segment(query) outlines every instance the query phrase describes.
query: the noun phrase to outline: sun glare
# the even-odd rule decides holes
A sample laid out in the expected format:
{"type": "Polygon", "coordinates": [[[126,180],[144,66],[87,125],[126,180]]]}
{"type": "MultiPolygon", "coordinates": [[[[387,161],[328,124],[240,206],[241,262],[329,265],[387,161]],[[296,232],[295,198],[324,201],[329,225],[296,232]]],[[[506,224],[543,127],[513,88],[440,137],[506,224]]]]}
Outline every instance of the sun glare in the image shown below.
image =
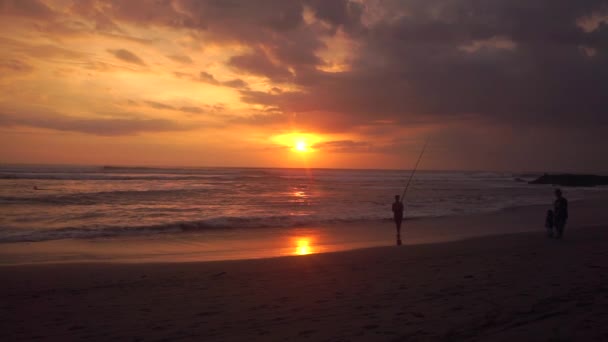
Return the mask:
{"type": "Polygon", "coordinates": [[[314,146],[321,141],[320,137],[316,135],[312,134],[302,133],[291,133],[289,134],[279,135],[272,138],[274,142],[280,145],[284,146],[288,148],[293,152],[304,154],[303,153],[315,152],[314,146]]]}
{"type": "Polygon", "coordinates": [[[305,140],[299,140],[297,141],[296,142],[294,148],[295,151],[300,152],[308,152],[309,150],[309,148],[305,140]]]}

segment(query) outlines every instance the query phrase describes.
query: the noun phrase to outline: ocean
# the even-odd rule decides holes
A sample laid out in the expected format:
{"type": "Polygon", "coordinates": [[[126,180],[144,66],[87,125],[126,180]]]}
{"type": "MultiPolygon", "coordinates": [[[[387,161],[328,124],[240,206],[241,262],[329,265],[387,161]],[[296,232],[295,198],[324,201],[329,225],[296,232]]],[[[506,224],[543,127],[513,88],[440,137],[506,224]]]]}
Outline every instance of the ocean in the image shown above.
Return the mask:
{"type": "MultiPolygon", "coordinates": [[[[162,236],[166,234],[217,232],[239,229],[253,232],[264,229],[285,230],[341,224],[387,221],[391,216],[391,204],[396,194],[401,194],[410,174],[408,170],[275,169],[271,168],[163,168],[100,166],[5,166],[0,166],[0,243],[45,241],[63,239],[93,239],[129,236],[162,236]]],[[[467,172],[419,171],[415,176],[406,196],[406,215],[408,219],[477,213],[535,204],[550,204],[553,199],[552,186],[526,184],[539,175],[502,172],[467,172]]],[[[608,188],[568,188],[567,195],[570,200],[585,199],[608,188]]]]}

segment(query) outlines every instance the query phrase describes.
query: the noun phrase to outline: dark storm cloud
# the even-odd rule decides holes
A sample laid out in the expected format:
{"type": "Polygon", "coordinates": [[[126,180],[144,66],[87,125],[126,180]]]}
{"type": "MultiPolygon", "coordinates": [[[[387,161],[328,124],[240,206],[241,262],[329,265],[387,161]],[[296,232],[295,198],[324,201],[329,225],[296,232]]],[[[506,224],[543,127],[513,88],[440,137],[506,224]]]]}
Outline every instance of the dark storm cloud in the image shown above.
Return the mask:
{"type": "Polygon", "coordinates": [[[136,64],[141,66],[145,66],[145,64],[143,60],[139,57],[133,53],[125,49],[120,49],[116,50],[109,50],[107,51],[116,57],[116,58],[129,63],[136,64]]]}
{"type": "Polygon", "coordinates": [[[318,18],[330,24],[335,28],[342,26],[348,31],[359,30],[361,29],[361,20],[363,12],[365,8],[363,4],[358,3],[346,0],[336,0],[332,1],[322,0],[309,0],[304,3],[312,7],[313,11],[318,18]]]}
{"type": "MultiPolygon", "coordinates": [[[[241,44],[249,47],[251,52],[232,57],[226,62],[236,71],[268,78],[277,83],[296,82],[301,92],[267,93],[250,91],[239,79],[223,81],[201,74],[200,81],[242,89],[242,97],[246,102],[277,106],[286,111],[320,111],[344,113],[357,117],[353,122],[389,119],[404,124],[422,119],[416,117],[438,118],[472,116],[491,121],[563,124],[605,122],[604,108],[608,107],[608,98],[602,94],[608,77],[608,23],[600,20],[593,29],[581,29],[581,19],[594,14],[605,15],[608,10],[605,0],[535,0],[372,0],[361,2],[342,0],[271,0],[253,1],[177,0],[155,1],[84,0],[74,5],[74,12],[92,19],[96,16],[120,26],[122,22],[143,26],[157,25],[201,31],[209,41],[219,44],[241,44]],[[327,73],[317,70],[324,63],[317,54],[326,47],[324,38],[332,36],[341,27],[356,44],[348,72],[327,73]],[[304,19],[306,9],[319,21],[311,23],[304,19]]],[[[41,2],[31,1],[3,1],[11,10],[41,16],[49,9],[41,2]]],[[[133,64],[144,65],[142,59],[127,50],[111,50],[115,57],[133,64]]],[[[173,60],[188,63],[189,59],[170,55],[173,60]]]]}
{"type": "Polygon", "coordinates": [[[143,25],[161,25],[209,30],[217,34],[235,38],[240,35],[254,36],[260,33],[251,31],[251,27],[266,28],[274,32],[284,32],[294,30],[304,23],[303,12],[305,6],[310,7],[317,17],[333,28],[340,26],[350,27],[354,28],[360,26],[360,20],[364,7],[355,1],[345,0],[324,1],[320,0],[260,0],[256,1],[240,0],[228,0],[224,1],[210,0],[134,0],[130,1],[116,0],[80,0],[72,5],[73,11],[84,14],[101,13],[113,19],[143,25]]]}
{"type": "Polygon", "coordinates": [[[72,13],[87,17],[91,19],[95,24],[95,29],[99,31],[112,32],[116,32],[123,33],[122,29],[107,15],[103,13],[100,9],[98,9],[94,2],[90,0],[81,0],[79,1],[74,1],[69,9],[72,13]]]}
{"type": "MultiPolygon", "coordinates": [[[[342,0],[271,0],[253,1],[177,0],[155,1],[83,0],[73,5],[73,11],[83,16],[98,17],[118,25],[125,23],[147,27],[153,25],[204,32],[207,40],[217,44],[241,44],[250,48],[250,52],[228,58],[227,64],[239,72],[265,77],[276,83],[297,83],[299,92],[263,92],[250,90],[238,79],[223,81],[203,72],[198,81],[239,88],[244,102],[277,107],[286,112],[310,112],[346,113],[354,118],[350,122],[357,124],[383,119],[400,124],[465,117],[488,121],[557,125],[606,123],[604,108],[608,108],[608,98],[602,94],[608,79],[608,22],[600,20],[582,27],[583,18],[608,13],[608,6],[604,0],[571,1],[567,0],[370,0],[361,2],[342,0]],[[348,71],[328,74],[317,69],[324,64],[318,53],[326,47],[326,38],[335,34],[340,27],[355,44],[348,71]],[[307,10],[318,20],[312,23],[304,19],[307,10]]],[[[8,8],[40,16],[46,11],[43,3],[35,1],[19,2],[11,1],[8,8]]],[[[143,66],[141,58],[126,50],[111,50],[118,59],[143,66]]],[[[189,64],[189,57],[169,55],[172,60],[189,64]]]]}
{"type": "Polygon", "coordinates": [[[69,131],[104,136],[113,136],[134,135],[140,133],[182,131],[196,128],[181,125],[171,120],[139,118],[132,115],[125,115],[125,118],[80,118],[47,111],[23,110],[13,111],[15,110],[6,111],[0,112],[0,126],[8,127],[17,126],[25,126],[49,129],[61,131],[69,131]]]}
{"type": "MultiPolygon", "coordinates": [[[[608,97],[603,95],[608,79],[608,23],[600,22],[595,30],[587,32],[577,24],[583,17],[598,13],[607,13],[608,8],[604,1],[510,1],[504,0],[482,1],[457,1],[421,0],[415,1],[373,2],[374,6],[389,5],[405,14],[393,20],[378,20],[351,37],[357,41],[360,47],[353,59],[351,71],[339,73],[325,73],[313,68],[297,68],[293,80],[303,88],[301,92],[274,93],[241,91],[244,102],[278,106],[283,110],[296,112],[319,111],[349,113],[356,122],[389,119],[402,124],[458,118],[476,118],[481,121],[552,125],[579,125],[608,124],[608,97]]],[[[252,55],[234,57],[229,64],[244,71],[266,76],[277,81],[286,80],[286,64],[270,64],[261,52],[252,55]]]]}
{"type": "MultiPolygon", "coordinates": [[[[98,23],[100,31],[135,25],[141,28],[160,26],[191,33],[192,37],[221,48],[239,46],[239,55],[227,57],[226,63],[234,72],[267,78],[269,92],[250,87],[240,78],[226,80],[220,75],[175,72],[176,77],[221,86],[237,88],[243,102],[273,108],[268,114],[258,113],[242,121],[254,125],[290,122],[315,132],[373,132],[367,136],[389,134],[392,129],[428,125],[452,127],[435,140],[449,146],[461,146],[457,156],[465,161],[469,155],[477,155],[480,162],[488,155],[506,155],[505,164],[517,160],[523,163],[543,151],[518,152],[536,141],[533,134],[519,135],[528,129],[537,131],[541,128],[551,127],[541,135],[555,147],[562,141],[569,147],[559,148],[575,159],[577,149],[590,147],[575,139],[588,139],[606,147],[606,137],[600,132],[608,126],[608,98],[605,94],[608,82],[608,7],[606,0],[370,0],[366,1],[328,0],[133,0],[81,0],[73,11],[98,23]],[[325,63],[320,57],[338,32],[352,42],[345,71],[332,73],[321,71],[325,63]],[[483,134],[482,130],[498,127],[501,134],[483,134]],[[455,122],[467,123],[465,129],[455,126],[455,122]],[[522,140],[513,144],[514,136],[522,140]]],[[[2,12],[41,18],[53,15],[41,1],[0,1],[2,12]]],[[[143,65],[143,60],[126,50],[113,50],[114,56],[129,63],[143,65]]],[[[399,141],[370,150],[390,153],[401,150],[407,144],[399,141]]],[[[333,143],[320,148],[366,148],[347,141],[333,143]]],[[[191,58],[167,53],[169,59],[189,65],[191,58]]]]}
{"type": "MultiPolygon", "coordinates": [[[[403,9],[412,14],[390,23],[381,22],[371,29],[364,42],[366,52],[357,59],[354,74],[375,84],[374,75],[369,72],[374,63],[381,59],[380,74],[387,82],[387,86],[369,89],[368,99],[375,100],[384,97],[383,112],[405,112],[438,115],[455,115],[474,114],[507,120],[513,117],[533,122],[569,120],[573,114],[582,112],[592,118],[603,112],[606,103],[600,89],[607,76],[606,55],[590,58],[581,52],[580,46],[585,45],[602,51],[607,45],[596,36],[606,36],[606,27],[600,27],[599,32],[585,33],[576,24],[577,19],[599,8],[600,2],[537,1],[533,2],[511,1],[406,1],[403,9]],[[461,47],[485,41],[489,43],[484,47],[470,53],[461,47]],[[511,42],[511,49],[492,45],[492,39],[498,38],[511,42]],[[382,70],[390,70],[393,75],[386,75],[382,70]]],[[[347,86],[346,92],[362,95],[356,81],[347,86]]],[[[369,112],[377,111],[371,100],[367,105],[359,103],[358,109],[369,112]]]]}
{"type": "Polygon", "coordinates": [[[262,0],[258,1],[238,0],[223,1],[209,0],[182,0],[164,1],[148,0],[130,1],[108,0],[84,0],[78,3],[78,13],[94,20],[95,16],[102,15],[117,23],[125,22],[142,26],[159,25],[180,29],[190,29],[207,33],[205,37],[206,42],[220,44],[245,44],[257,51],[251,55],[245,55],[234,61],[235,67],[242,67],[244,71],[273,78],[289,76],[286,68],[309,68],[322,64],[322,60],[317,56],[317,52],[325,46],[321,38],[334,34],[340,26],[351,32],[361,31],[360,18],[364,7],[352,1],[342,0],[328,1],[306,0],[262,0]],[[307,7],[323,24],[307,24],[304,19],[304,12],[307,7]],[[273,67],[266,62],[269,53],[280,65],[273,67]],[[265,53],[259,53],[261,48],[265,53]]]}

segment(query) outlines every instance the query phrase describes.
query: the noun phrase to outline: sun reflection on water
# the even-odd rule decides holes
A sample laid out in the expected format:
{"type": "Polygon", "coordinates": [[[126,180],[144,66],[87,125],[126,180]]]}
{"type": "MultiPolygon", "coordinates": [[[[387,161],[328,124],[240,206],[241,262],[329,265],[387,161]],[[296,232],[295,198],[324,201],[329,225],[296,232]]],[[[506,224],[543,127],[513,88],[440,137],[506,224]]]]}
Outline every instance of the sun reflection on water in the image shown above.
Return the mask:
{"type": "Polygon", "coordinates": [[[295,254],[298,255],[307,255],[313,253],[313,251],[310,245],[310,240],[306,238],[302,238],[297,240],[296,241],[296,245],[295,254]]]}

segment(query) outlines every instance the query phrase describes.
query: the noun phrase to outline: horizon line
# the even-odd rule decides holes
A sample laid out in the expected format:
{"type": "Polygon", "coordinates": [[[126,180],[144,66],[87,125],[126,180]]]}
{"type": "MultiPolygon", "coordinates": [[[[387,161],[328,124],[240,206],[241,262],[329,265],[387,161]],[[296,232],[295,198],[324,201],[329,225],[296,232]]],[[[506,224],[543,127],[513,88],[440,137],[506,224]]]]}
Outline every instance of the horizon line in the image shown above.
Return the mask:
{"type": "MultiPolygon", "coordinates": [[[[152,169],[202,169],[206,168],[211,169],[282,169],[303,170],[307,169],[314,170],[350,170],[355,171],[359,170],[364,171],[411,171],[414,169],[388,168],[358,168],[348,167],[344,168],[336,167],[289,167],[267,166],[225,166],[217,165],[213,166],[207,165],[194,166],[164,165],[154,164],[156,165],[128,164],[84,164],[62,163],[10,163],[0,162],[0,167],[13,166],[22,166],[33,167],[37,166],[48,167],[89,167],[112,168],[129,168],[152,169]]],[[[590,172],[584,171],[547,171],[527,170],[523,171],[507,170],[462,169],[423,169],[417,170],[423,172],[481,172],[504,173],[536,174],[553,173],[576,173],[581,174],[590,172]]],[[[608,173],[607,171],[595,171],[592,173],[608,173]]]]}

